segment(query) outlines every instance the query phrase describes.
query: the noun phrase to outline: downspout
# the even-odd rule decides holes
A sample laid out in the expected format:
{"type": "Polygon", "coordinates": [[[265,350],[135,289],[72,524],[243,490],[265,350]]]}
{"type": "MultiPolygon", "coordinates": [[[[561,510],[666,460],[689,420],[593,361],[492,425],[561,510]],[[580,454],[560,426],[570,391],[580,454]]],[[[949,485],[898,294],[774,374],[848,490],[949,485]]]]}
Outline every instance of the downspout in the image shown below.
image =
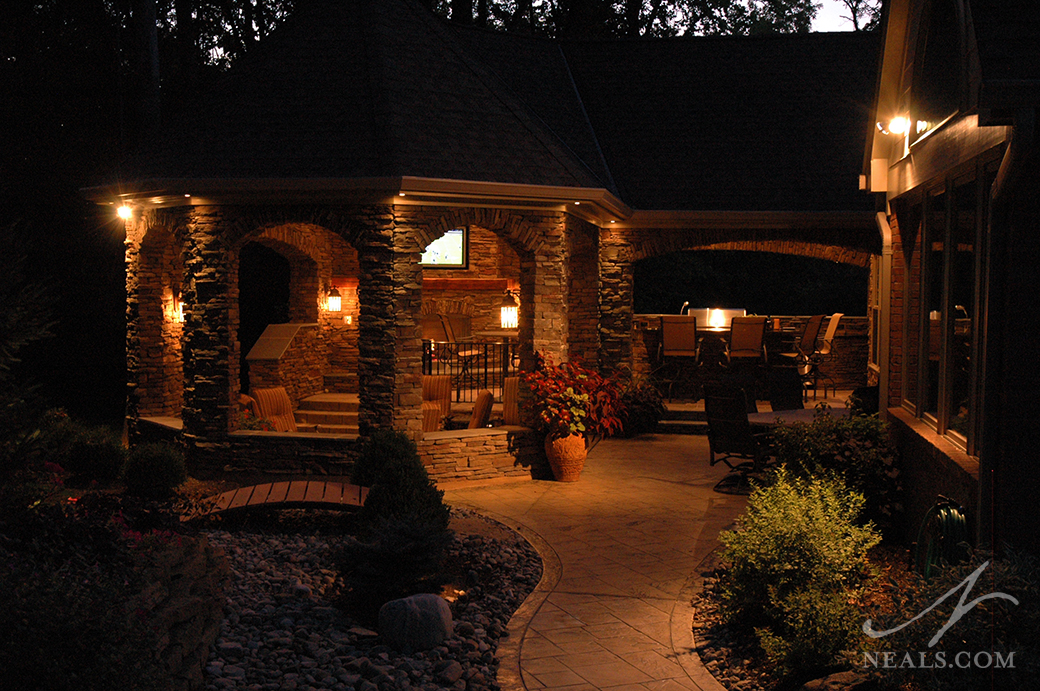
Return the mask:
{"type": "Polygon", "coordinates": [[[879,393],[879,411],[883,419],[889,406],[890,363],[889,359],[890,343],[892,268],[893,256],[892,231],[888,220],[887,201],[886,210],[877,212],[876,221],[882,241],[879,284],[880,296],[880,322],[877,335],[878,339],[879,393]]]}
{"type": "Polygon", "coordinates": [[[997,531],[995,485],[996,459],[1001,458],[1005,452],[999,430],[1004,408],[1000,390],[989,382],[988,372],[994,372],[993,382],[998,381],[1003,367],[1003,356],[1006,327],[1002,314],[1008,314],[1009,298],[1006,282],[999,279],[1007,273],[1007,255],[1011,250],[1006,225],[1011,208],[1011,202],[1025,163],[1032,154],[1035,144],[1035,110],[1022,108],[1016,115],[1010,132],[1008,145],[991,188],[986,231],[986,263],[984,280],[981,284],[987,292],[982,302],[981,325],[984,334],[981,357],[982,369],[977,375],[982,389],[977,417],[981,422],[981,444],[978,450],[979,470],[978,545],[991,549],[998,546],[997,531]]]}

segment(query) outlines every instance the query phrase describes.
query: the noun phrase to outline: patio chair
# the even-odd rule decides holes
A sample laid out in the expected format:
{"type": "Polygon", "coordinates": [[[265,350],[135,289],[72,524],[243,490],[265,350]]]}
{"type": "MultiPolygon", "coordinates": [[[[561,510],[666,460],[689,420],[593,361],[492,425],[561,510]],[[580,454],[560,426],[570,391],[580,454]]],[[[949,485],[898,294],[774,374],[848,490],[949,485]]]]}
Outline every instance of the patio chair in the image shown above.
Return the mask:
{"type": "Polygon", "coordinates": [[[450,375],[424,375],[422,381],[422,432],[436,431],[442,428],[444,419],[451,414],[451,399],[452,391],[450,375]]]}
{"type": "Polygon", "coordinates": [[[518,426],[522,425],[519,410],[519,377],[505,377],[503,385],[503,424],[510,426],[518,426]]]}
{"type": "Polygon", "coordinates": [[[457,390],[462,388],[462,383],[468,378],[472,378],[473,364],[478,361],[483,351],[479,345],[473,343],[471,317],[467,315],[457,314],[440,315],[447,336],[447,340],[451,343],[455,362],[457,366],[453,372],[453,381],[457,390]]]}
{"type": "Polygon", "coordinates": [[[804,396],[807,400],[808,383],[811,370],[809,359],[816,350],[816,343],[822,323],[823,315],[813,315],[806,323],[796,348],[795,352],[785,352],[778,354],[786,360],[788,365],[796,367],[803,384],[804,396]]]}
{"type": "Polygon", "coordinates": [[[836,385],[833,378],[821,371],[820,367],[821,363],[834,358],[834,338],[843,313],[835,313],[830,317],[824,337],[817,341],[817,346],[808,357],[808,370],[805,375],[807,381],[811,380],[814,401],[816,397],[819,379],[825,380],[825,397],[828,388],[826,382],[830,382],[832,390],[836,391],[836,385]]]}
{"type": "Polygon", "coordinates": [[[745,393],[743,389],[727,387],[710,386],[705,389],[705,413],[708,425],[709,463],[713,466],[721,461],[742,476],[742,481],[746,484],[748,475],[762,470],[770,453],[768,432],[756,432],[749,422],[745,393]],[[736,466],[732,463],[734,459],[740,459],[736,466]]]}
{"type": "Polygon", "coordinates": [[[251,390],[251,396],[254,400],[260,417],[268,419],[272,424],[274,431],[283,432],[297,432],[297,427],[292,408],[292,404],[284,387],[271,387],[251,390]]]}
{"type": "Polygon", "coordinates": [[[764,336],[767,318],[756,316],[744,316],[742,317],[734,317],[731,322],[730,339],[724,355],[729,365],[761,364],[765,358],[764,336]]]}
{"type": "Polygon", "coordinates": [[[484,389],[479,392],[475,401],[470,421],[468,425],[468,429],[480,429],[488,426],[494,398],[490,390],[484,389]]]}
{"type": "Polygon", "coordinates": [[[697,328],[697,320],[695,316],[665,315],[660,317],[661,330],[661,341],[659,349],[659,365],[655,373],[662,382],[668,385],[667,399],[671,402],[673,387],[678,382],[684,382],[692,380],[699,366],[700,350],[697,328]]]}

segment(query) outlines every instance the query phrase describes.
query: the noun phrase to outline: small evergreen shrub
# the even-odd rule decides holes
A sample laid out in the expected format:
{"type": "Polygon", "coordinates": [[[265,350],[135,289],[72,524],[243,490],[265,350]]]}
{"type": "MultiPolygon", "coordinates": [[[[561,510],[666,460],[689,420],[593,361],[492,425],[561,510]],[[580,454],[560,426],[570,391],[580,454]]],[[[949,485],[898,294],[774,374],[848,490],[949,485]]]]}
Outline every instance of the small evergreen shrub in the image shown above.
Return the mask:
{"type": "MultiPolygon", "coordinates": [[[[92,481],[104,483],[117,480],[128,456],[121,440],[111,431],[103,427],[85,428],[68,442],[64,467],[71,473],[70,484],[84,485],[92,481]]],[[[56,431],[56,437],[61,434],[60,428],[56,431]]]]}
{"type": "Polygon", "coordinates": [[[442,562],[444,555],[452,540],[452,533],[436,525],[423,524],[410,517],[383,517],[376,518],[367,534],[367,539],[346,538],[339,556],[339,567],[345,584],[344,603],[348,610],[367,622],[374,623],[377,619],[379,608],[388,601],[418,593],[438,592],[446,580],[442,562]]]}
{"type": "Polygon", "coordinates": [[[778,463],[784,465],[796,475],[803,477],[837,477],[848,487],[866,497],[864,516],[878,524],[886,527],[894,523],[901,513],[899,478],[896,452],[889,438],[887,425],[876,416],[838,417],[818,414],[813,422],[776,426],[773,431],[774,449],[778,463]]]}
{"type": "Polygon", "coordinates": [[[172,495],[174,489],[186,480],[185,464],[182,452],[175,447],[165,443],[151,443],[138,446],[129,453],[126,463],[123,478],[128,494],[151,499],[166,499],[172,495]]]}
{"type": "Polygon", "coordinates": [[[352,483],[370,487],[370,492],[360,512],[361,532],[357,538],[347,540],[338,559],[345,584],[343,605],[354,614],[371,623],[375,621],[380,606],[390,600],[421,592],[436,592],[444,581],[442,564],[445,552],[453,536],[449,529],[450,509],[443,502],[443,491],[437,489],[422,463],[415,443],[396,430],[378,430],[365,445],[352,471],[352,483]]]}
{"type": "Polygon", "coordinates": [[[437,489],[422,463],[415,443],[397,430],[377,430],[364,446],[352,470],[351,480],[354,484],[369,487],[370,491],[360,515],[364,522],[370,524],[381,518],[396,518],[415,521],[447,530],[451,511],[443,502],[443,491],[437,489]]]}
{"type": "Polygon", "coordinates": [[[871,525],[856,525],[864,500],[861,494],[848,490],[838,479],[800,479],[781,467],[773,484],[757,488],[750,496],[746,513],[738,521],[738,529],[720,534],[728,569],[720,583],[723,607],[731,622],[756,628],[761,645],[774,662],[793,673],[826,668],[836,663],[838,653],[849,646],[856,621],[856,610],[849,605],[862,591],[868,579],[866,553],[881,540],[871,525]]]}

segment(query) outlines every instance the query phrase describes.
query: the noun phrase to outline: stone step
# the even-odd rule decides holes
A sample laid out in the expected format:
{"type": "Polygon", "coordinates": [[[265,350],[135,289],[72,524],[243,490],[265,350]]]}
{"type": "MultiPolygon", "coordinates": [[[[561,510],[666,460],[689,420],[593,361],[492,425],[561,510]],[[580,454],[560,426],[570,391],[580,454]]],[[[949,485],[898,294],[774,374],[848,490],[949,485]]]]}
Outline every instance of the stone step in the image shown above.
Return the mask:
{"type": "Polygon", "coordinates": [[[310,424],[319,424],[357,426],[359,415],[357,411],[350,412],[342,411],[314,410],[299,409],[294,412],[297,423],[310,424]]]}
{"type": "Polygon", "coordinates": [[[322,424],[321,424],[317,424],[317,433],[344,435],[350,435],[359,436],[359,431],[357,425],[322,424]]]}
{"type": "Polygon", "coordinates": [[[316,411],[327,411],[350,412],[356,413],[359,409],[359,399],[357,394],[343,393],[324,393],[311,396],[300,401],[297,410],[316,411]]]}

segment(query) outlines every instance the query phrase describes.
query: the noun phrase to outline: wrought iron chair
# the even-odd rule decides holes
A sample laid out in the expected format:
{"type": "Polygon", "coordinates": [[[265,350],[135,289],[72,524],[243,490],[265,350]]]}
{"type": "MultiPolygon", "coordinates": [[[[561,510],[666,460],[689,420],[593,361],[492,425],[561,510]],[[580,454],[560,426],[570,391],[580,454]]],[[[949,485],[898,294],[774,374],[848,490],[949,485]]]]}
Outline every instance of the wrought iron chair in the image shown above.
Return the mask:
{"type": "MultiPolygon", "coordinates": [[[[757,432],[749,422],[745,393],[743,389],[717,386],[710,386],[705,389],[705,412],[708,425],[709,459],[711,467],[721,461],[740,475],[738,487],[748,487],[748,475],[762,471],[770,454],[769,434],[765,431],[757,432]],[[731,461],[740,459],[736,465],[731,461]]],[[[725,478],[716,488],[726,482],[725,478]]]]}
{"type": "Polygon", "coordinates": [[[816,344],[822,324],[823,315],[813,315],[806,323],[801,336],[794,352],[785,352],[778,354],[787,360],[788,365],[796,367],[798,373],[802,380],[803,396],[807,400],[808,385],[812,369],[809,359],[816,350],[816,344]]]}
{"type": "Polygon", "coordinates": [[[816,397],[818,384],[821,379],[825,381],[825,398],[827,390],[826,382],[830,382],[832,391],[836,391],[836,384],[832,377],[821,371],[820,366],[823,362],[834,359],[834,339],[843,313],[835,313],[830,317],[824,337],[817,342],[817,346],[808,357],[808,370],[805,375],[807,381],[811,380],[814,401],[816,397]]]}

